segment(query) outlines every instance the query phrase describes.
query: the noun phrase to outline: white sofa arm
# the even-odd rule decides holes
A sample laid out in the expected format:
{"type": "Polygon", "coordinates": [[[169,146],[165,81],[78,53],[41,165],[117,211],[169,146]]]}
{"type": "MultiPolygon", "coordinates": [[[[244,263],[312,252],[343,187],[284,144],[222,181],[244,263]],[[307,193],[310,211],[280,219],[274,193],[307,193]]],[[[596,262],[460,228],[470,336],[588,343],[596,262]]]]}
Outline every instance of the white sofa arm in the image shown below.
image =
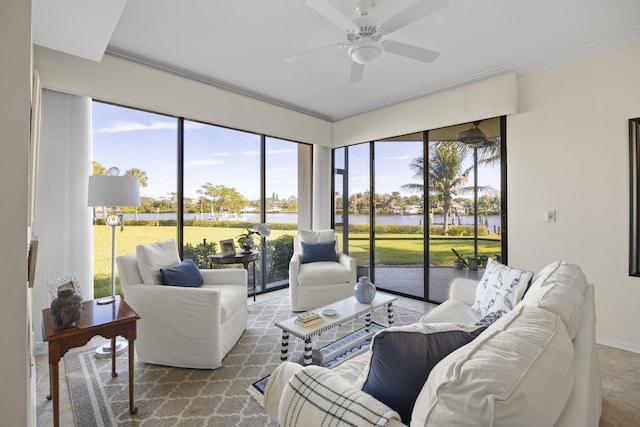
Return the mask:
{"type": "Polygon", "coordinates": [[[245,287],[247,286],[248,274],[245,269],[237,269],[204,269],[200,270],[203,277],[203,285],[239,285],[245,287]]]}
{"type": "Polygon", "coordinates": [[[471,279],[463,278],[455,278],[451,283],[450,288],[449,299],[455,301],[464,303],[470,306],[474,304],[475,298],[476,289],[479,281],[471,279]]]}
{"type": "Polygon", "coordinates": [[[352,257],[342,252],[337,251],[337,261],[347,269],[350,273],[350,278],[349,283],[354,285],[357,281],[357,261],[352,257]]]}
{"type": "Polygon", "coordinates": [[[264,407],[268,415],[275,421],[277,421],[279,405],[285,388],[290,380],[303,366],[299,364],[290,362],[283,362],[272,372],[264,390],[264,407]]]}
{"type": "Polygon", "coordinates": [[[297,279],[299,272],[300,267],[302,260],[301,254],[297,252],[294,252],[290,261],[289,266],[289,286],[291,287],[297,285],[297,279]]]}

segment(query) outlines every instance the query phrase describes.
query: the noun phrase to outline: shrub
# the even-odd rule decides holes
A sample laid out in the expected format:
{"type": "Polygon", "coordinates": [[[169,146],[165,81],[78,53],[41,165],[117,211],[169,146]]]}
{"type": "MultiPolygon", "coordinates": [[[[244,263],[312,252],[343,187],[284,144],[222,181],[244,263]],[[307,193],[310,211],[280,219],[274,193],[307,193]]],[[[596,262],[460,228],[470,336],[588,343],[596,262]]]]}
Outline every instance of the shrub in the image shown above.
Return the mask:
{"type": "Polygon", "coordinates": [[[268,280],[270,282],[281,280],[288,278],[288,273],[289,263],[293,254],[293,235],[288,235],[283,235],[274,240],[267,241],[267,251],[272,254],[268,280]]]}
{"type": "Polygon", "coordinates": [[[184,258],[191,258],[200,269],[208,268],[209,263],[207,256],[212,255],[217,253],[217,242],[211,242],[207,243],[206,239],[203,239],[203,242],[195,246],[189,243],[185,244],[183,248],[183,252],[184,258]]]}

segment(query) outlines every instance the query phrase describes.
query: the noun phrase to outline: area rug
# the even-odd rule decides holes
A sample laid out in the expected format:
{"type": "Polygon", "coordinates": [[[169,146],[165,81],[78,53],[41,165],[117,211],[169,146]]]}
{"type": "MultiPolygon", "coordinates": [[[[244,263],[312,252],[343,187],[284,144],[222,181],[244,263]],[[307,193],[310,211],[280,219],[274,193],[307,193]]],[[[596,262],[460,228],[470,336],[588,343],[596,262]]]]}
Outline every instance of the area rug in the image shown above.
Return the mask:
{"type": "MultiPolygon", "coordinates": [[[[256,399],[247,392],[258,379],[265,379],[280,362],[280,344],[281,330],[274,326],[275,321],[284,320],[292,315],[288,298],[283,297],[262,303],[254,304],[249,307],[248,328],[217,370],[204,370],[176,368],[147,364],[135,360],[135,403],[138,408],[138,414],[129,415],[127,353],[117,356],[118,377],[111,378],[111,362],[109,358],[96,358],[93,350],[105,340],[92,340],[90,344],[80,349],[69,352],[64,358],[76,425],[80,427],[93,426],[275,426],[256,399]]],[[[359,319],[326,332],[314,341],[314,348],[321,348],[360,329],[364,321],[359,319]]],[[[421,317],[421,313],[395,307],[394,319],[396,325],[415,322],[421,317]]],[[[303,351],[303,342],[291,337],[289,343],[290,360],[296,360],[303,351]]],[[[386,325],[386,310],[377,310],[371,320],[386,325]]]]}

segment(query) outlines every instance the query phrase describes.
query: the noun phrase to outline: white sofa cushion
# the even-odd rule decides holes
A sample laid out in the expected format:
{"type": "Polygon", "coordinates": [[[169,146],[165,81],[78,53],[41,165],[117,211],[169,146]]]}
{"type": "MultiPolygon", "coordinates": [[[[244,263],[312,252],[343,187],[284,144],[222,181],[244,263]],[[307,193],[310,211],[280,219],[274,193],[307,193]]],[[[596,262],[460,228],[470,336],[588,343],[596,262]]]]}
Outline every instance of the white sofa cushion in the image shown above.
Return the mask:
{"type": "Polygon", "coordinates": [[[473,325],[481,318],[470,306],[462,302],[449,299],[440,304],[432,309],[421,318],[419,322],[426,323],[447,323],[447,322],[465,325],[473,325]]]}
{"type": "Polygon", "coordinates": [[[574,340],[580,325],[584,295],[576,288],[559,282],[551,283],[547,282],[544,287],[538,287],[530,289],[522,300],[522,304],[525,304],[543,309],[557,314],[566,326],[570,338],[574,340]]]}
{"type": "Polygon", "coordinates": [[[573,387],[573,368],[574,350],[563,322],[554,313],[524,304],[520,304],[488,328],[475,340],[453,352],[434,367],[418,398],[412,415],[411,426],[514,426],[523,427],[552,426],[561,414],[573,387]]]}
{"type": "Polygon", "coordinates": [[[350,282],[350,271],[343,265],[341,263],[328,261],[319,261],[317,262],[309,263],[300,265],[298,276],[298,280],[299,286],[314,286],[327,284],[327,279],[330,278],[332,283],[350,282]]]}
{"type": "Polygon", "coordinates": [[[576,288],[583,296],[586,291],[588,284],[587,278],[578,265],[562,261],[556,261],[546,266],[537,273],[534,277],[531,285],[531,289],[534,289],[538,287],[543,287],[551,283],[560,282],[564,284],[576,288]]]}
{"type": "Polygon", "coordinates": [[[497,317],[511,310],[520,302],[530,283],[533,273],[507,266],[489,258],[487,266],[483,275],[476,289],[476,298],[472,308],[482,317],[493,314],[497,317]]]}
{"type": "Polygon", "coordinates": [[[301,242],[315,243],[331,241],[335,240],[335,230],[331,229],[327,229],[325,230],[299,230],[299,234],[301,242]]]}
{"type": "Polygon", "coordinates": [[[144,283],[157,285],[161,285],[161,276],[160,269],[170,268],[178,265],[181,261],[178,251],[177,245],[174,239],[167,240],[143,245],[136,246],[136,257],[139,271],[144,283]]]}

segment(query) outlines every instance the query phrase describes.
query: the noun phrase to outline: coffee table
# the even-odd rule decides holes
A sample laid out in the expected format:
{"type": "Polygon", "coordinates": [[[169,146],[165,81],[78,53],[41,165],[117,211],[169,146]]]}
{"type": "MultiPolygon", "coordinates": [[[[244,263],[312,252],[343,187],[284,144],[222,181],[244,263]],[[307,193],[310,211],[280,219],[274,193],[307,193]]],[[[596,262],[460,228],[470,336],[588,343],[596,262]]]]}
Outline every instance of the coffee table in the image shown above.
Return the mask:
{"type": "Polygon", "coordinates": [[[275,323],[275,326],[282,329],[281,354],[281,361],[286,361],[288,358],[288,350],[289,334],[304,340],[304,348],[303,365],[311,365],[313,357],[312,337],[319,335],[326,331],[330,330],[364,315],[366,332],[368,332],[371,325],[371,313],[377,309],[386,306],[389,326],[393,325],[393,303],[398,297],[376,293],[374,300],[368,304],[364,304],[360,303],[352,296],[328,305],[312,310],[321,315],[322,320],[307,327],[300,325],[296,322],[297,315],[286,320],[275,323]],[[334,309],[338,314],[332,317],[322,315],[323,310],[334,309]]]}

